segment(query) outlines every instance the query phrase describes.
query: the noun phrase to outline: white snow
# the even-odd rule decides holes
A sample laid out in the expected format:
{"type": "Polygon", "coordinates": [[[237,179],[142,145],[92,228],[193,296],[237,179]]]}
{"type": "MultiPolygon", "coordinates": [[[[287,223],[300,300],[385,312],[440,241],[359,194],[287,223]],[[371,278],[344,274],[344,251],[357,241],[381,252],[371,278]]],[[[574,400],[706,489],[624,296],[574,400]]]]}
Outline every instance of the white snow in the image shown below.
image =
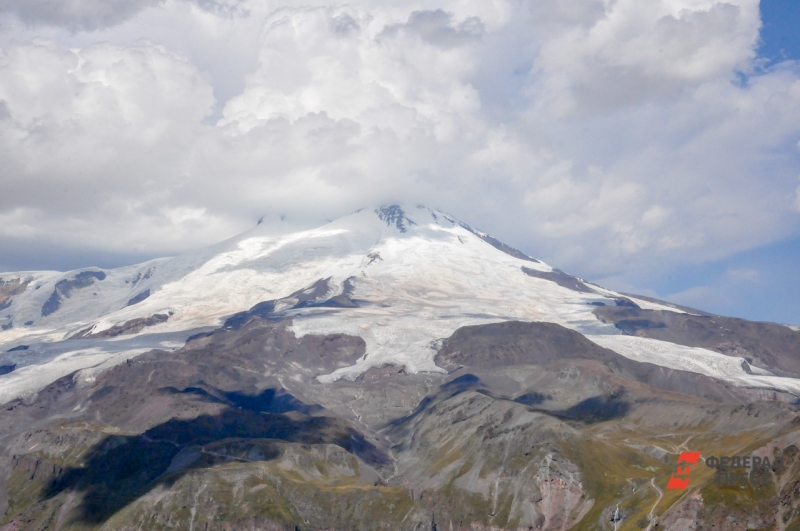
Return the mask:
{"type": "Polygon", "coordinates": [[[741,387],[759,387],[780,389],[800,394],[800,379],[781,377],[773,375],[767,371],[751,366],[751,371],[758,374],[748,374],[743,368],[744,358],[724,355],[707,349],[679,345],[654,339],[623,335],[587,335],[586,337],[601,346],[612,350],[632,360],[650,363],[672,369],[693,372],[730,382],[741,387]]]}
{"type": "Polygon", "coordinates": [[[295,319],[291,329],[298,335],[340,332],[361,336],[367,344],[367,355],[356,364],[319,379],[325,383],[342,377],[353,378],[369,368],[389,364],[404,365],[409,372],[440,371],[433,362],[435,351],[431,346],[435,340],[446,338],[462,326],[514,320],[555,322],[579,330],[611,333],[614,327],[598,322],[589,301],[606,299],[600,296],[575,292],[549,281],[531,277],[522,273],[521,266],[550,270],[548,266],[519,260],[499,251],[460,226],[442,226],[433,222],[423,226],[419,221],[413,237],[383,238],[368,250],[383,259],[348,271],[343,275],[356,277],[354,298],[367,303],[364,307],[321,312],[302,312],[295,319]]]}

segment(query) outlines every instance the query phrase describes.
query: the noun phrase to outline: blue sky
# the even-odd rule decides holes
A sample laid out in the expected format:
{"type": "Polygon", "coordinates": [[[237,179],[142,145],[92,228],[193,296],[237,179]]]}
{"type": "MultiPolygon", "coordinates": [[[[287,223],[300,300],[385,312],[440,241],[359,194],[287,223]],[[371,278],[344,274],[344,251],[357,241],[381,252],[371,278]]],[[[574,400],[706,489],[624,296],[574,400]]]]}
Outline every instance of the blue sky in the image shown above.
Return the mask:
{"type": "Polygon", "coordinates": [[[767,246],[753,249],[719,260],[700,264],[679,266],[657,279],[648,287],[653,290],[651,294],[679,303],[714,313],[754,320],[794,324],[800,323],[800,282],[797,277],[800,261],[800,236],[767,246]]]}
{"type": "MultiPolygon", "coordinates": [[[[722,259],[701,264],[680,266],[648,286],[663,297],[721,314],[737,316],[749,319],[800,324],[800,236],[795,236],[764,246],[760,246],[722,259]]],[[[758,49],[759,56],[767,60],[767,67],[772,67],[781,62],[800,59],[800,2],[793,0],[761,0],[762,28],[760,35],[761,43],[758,49]]]]}
{"type": "Polygon", "coordinates": [[[761,0],[760,7],[762,17],[761,46],[757,49],[760,55],[769,60],[771,64],[787,60],[795,60],[800,59],[800,3],[792,0],[761,0]]]}
{"type": "Polygon", "coordinates": [[[611,288],[656,296],[723,314],[800,324],[800,250],[800,79],[797,2],[738,0],[699,2],[692,0],[385,0],[308,0],[303,6],[279,0],[5,0],[0,9],[0,271],[116,266],[187,251],[224,240],[251,227],[261,217],[302,229],[368,205],[419,203],[444,210],[555,266],[611,288]]]}

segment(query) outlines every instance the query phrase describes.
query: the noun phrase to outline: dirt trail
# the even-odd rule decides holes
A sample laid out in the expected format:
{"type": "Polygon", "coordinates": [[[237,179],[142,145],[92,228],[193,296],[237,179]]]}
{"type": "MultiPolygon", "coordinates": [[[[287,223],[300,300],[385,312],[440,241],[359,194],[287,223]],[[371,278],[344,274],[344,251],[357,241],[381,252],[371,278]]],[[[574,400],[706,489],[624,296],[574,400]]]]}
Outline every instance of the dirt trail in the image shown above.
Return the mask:
{"type": "Polygon", "coordinates": [[[655,478],[651,478],[651,483],[652,487],[656,490],[658,494],[658,498],[652,507],[648,515],[649,524],[646,531],[651,531],[655,523],[655,511],[663,496],[663,491],[657,487],[655,482],[655,478]]]}

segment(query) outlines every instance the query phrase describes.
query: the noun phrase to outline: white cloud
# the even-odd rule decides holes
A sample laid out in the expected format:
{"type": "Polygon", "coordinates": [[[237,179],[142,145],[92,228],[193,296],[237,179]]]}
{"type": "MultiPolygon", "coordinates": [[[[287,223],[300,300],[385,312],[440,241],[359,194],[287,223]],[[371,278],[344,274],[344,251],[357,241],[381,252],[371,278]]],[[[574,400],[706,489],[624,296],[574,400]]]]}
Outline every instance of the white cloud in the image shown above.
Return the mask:
{"type": "Polygon", "coordinates": [[[724,306],[732,303],[731,299],[724,290],[714,286],[696,286],[674,294],[666,296],[666,300],[689,307],[700,309],[714,307],[724,306]]]}
{"type": "Polygon", "coordinates": [[[761,275],[758,270],[750,268],[732,268],[728,270],[727,274],[730,279],[735,282],[757,283],[760,281],[761,275]]]}
{"type": "Polygon", "coordinates": [[[735,68],[747,68],[747,62],[754,57],[754,46],[758,37],[759,21],[757,0],[746,0],[728,3],[697,1],[665,0],[646,2],[635,0],[622,0],[606,4],[605,12],[590,24],[572,26],[545,42],[535,62],[537,71],[544,74],[535,90],[545,92],[545,100],[556,112],[569,113],[577,110],[615,108],[662,95],[673,95],[689,86],[717,78],[728,79],[735,68]]]}
{"type": "Polygon", "coordinates": [[[37,216],[36,212],[27,211],[23,208],[17,208],[12,210],[4,212],[0,215],[0,235],[9,239],[14,240],[36,237],[40,232],[33,222],[37,216]]]}
{"type": "Polygon", "coordinates": [[[798,212],[800,212],[800,185],[796,188],[795,195],[795,207],[798,212]]]}
{"type": "Polygon", "coordinates": [[[424,202],[444,209],[564,268],[599,277],[718,258],[799,232],[796,143],[800,128],[800,76],[792,63],[756,76],[752,63],[760,25],[757,0],[661,0],[657,1],[543,0],[529,5],[503,1],[313,2],[301,9],[276,2],[168,0],[158,9],[116,13],[132,19],[96,33],[81,32],[64,20],[64,29],[19,27],[0,39],[0,154],[5,172],[0,185],[0,214],[30,240],[118,251],[133,248],[167,254],[218,240],[254,223],[261,214],[287,214],[299,224],[325,220],[364,205],[394,201],[424,202]]]}

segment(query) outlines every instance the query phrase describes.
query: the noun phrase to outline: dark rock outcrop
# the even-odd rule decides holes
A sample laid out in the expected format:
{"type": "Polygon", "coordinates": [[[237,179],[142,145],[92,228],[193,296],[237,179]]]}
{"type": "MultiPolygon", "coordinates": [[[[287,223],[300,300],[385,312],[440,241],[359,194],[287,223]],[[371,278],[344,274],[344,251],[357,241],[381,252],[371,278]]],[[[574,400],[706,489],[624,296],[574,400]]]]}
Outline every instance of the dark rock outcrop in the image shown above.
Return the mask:
{"type": "Polygon", "coordinates": [[[139,303],[149,298],[151,294],[150,289],[146,289],[133,297],[127,302],[126,306],[131,306],[139,303]]]}
{"type": "Polygon", "coordinates": [[[523,266],[522,271],[529,276],[546,280],[553,282],[561,286],[577,292],[588,293],[597,293],[581,280],[558,269],[554,269],[548,272],[528,268],[523,266]]]}
{"type": "Polygon", "coordinates": [[[0,279],[0,311],[10,307],[13,297],[22,293],[26,290],[28,285],[30,284],[30,280],[23,281],[20,277],[14,279],[6,280],[0,279]]]}
{"type": "Polygon", "coordinates": [[[400,206],[396,205],[391,205],[374,210],[380,220],[385,221],[388,227],[393,226],[402,233],[407,232],[407,227],[412,226],[417,224],[411,219],[410,219],[400,206]]]}
{"type": "Polygon", "coordinates": [[[42,317],[46,317],[54,313],[59,309],[64,298],[69,298],[73,291],[89,287],[97,281],[102,281],[107,277],[104,271],[84,271],[76,274],[72,279],[63,279],[56,283],[54,290],[48,299],[43,305],[41,313],[42,317]]]}
{"type": "Polygon", "coordinates": [[[224,328],[237,330],[253,318],[278,321],[284,318],[284,312],[292,309],[317,307],[322,308],[353,308],[359,306],[351,297],[355,287],[355,277],[350,277],[344,281],[343,290],[339,295],[327,297],[333,290],[330,284],[330,278],[318,280],[306,288],[297,291],[282,299],[259,302],[248,310],[234,314],[225,321],[224,328]],[[282,310],[279,314],[275,313],[278,306],[282,306],[282,310]]]}
{"type": "Polygon", "coordinates": [[[94,333],[92,331],[94,327],[87,328],[73,335],[68,339],[79,339],[108,338],[128,334],[135,334],[150,326],[154,326],[165,322],[169,319],[169,315],[165,314],[156,314],[150,317],[133,319],[119,325],[115,325],[105,330],[94,333]]]}
{"type": "Polygon", "coordinates": [[[24,351],[29,349],[29,346],[27,345],[19,345],[17,346],[7,350],[7,352],[13,352],[20,351],[24,351]]]}

